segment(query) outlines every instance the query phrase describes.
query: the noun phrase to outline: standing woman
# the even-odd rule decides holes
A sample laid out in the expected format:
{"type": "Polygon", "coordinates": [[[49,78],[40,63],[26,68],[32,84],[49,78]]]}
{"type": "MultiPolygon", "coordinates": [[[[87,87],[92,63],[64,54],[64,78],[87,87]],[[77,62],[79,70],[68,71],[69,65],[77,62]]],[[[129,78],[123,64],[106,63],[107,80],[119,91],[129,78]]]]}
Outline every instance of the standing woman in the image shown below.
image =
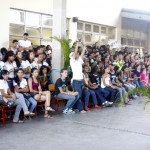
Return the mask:
{"type": "Polygon", "coordinates": [[[29,93],[29,90],[26,79],[23,78],[23,69],[19,68],[17,72],[17,74],[14,80],[13,84],[15,88],[15,92],[18,93],[24,94],[23,95],[24,97],[27,102],[28,107],[30,104],[29,112],[30,110],[30,114],[34,114],[32,113],[35,108],[37,104],[38,103],[34,100],[36,99],[33,99],[29,93]]]}
{"type": "Polygon", "coordinates": [[[14,60],[14,55],[13,51],[8,51],[5,56],[4,59],[4,69],[8,71],[9,73],[8,83],[10,88],[10,90],[13,86],[13,81],[15,76],[15,72],[17,69],[16,62],[14,60]]]}
{"type": "Polygon", "coordinates": [[[48,113],[48,111],[56,111],[50,107],[50,102],[51,98],[50,91],[42,91],[41,85],[40,84],[38,80],[37,81],[38,73],[38,69],[34,68],[32,69],[31,70],[31,76],[28,80],[29,89],[32,97],[37,101],[45,101],[45,113],[44,117],[48,118],[52,118],[51,117],[48,113]]]}

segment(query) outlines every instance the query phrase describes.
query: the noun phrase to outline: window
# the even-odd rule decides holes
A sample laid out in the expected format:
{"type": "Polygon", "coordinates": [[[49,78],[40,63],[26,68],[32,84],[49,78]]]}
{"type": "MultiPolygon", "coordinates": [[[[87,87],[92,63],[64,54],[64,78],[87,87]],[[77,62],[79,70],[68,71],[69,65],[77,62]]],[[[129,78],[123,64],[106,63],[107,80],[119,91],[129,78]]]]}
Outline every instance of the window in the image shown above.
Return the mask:
{"type": "Polygon", "coordinates": [[[108,38],[111,39],[115,39],[115,28],[108,28],[108,38]]]}
{"type": "Polygon", "coordinates": [[[101,32],[102,34],[106,34],[107,32],[107,31],[106,27],[101,27],[101,32]]]}
{"type": "Polygon", "coordinates": [[[29,38],[29,39],[33,45],[40,45],[40,39],[38,38],[29,38]]]}
{"type": "Polygon", "coordinates": [[[126,38],[121,38],[121,43],[122,45],[126,45],[126,38]]]}
{"type": "Polygon", "coordinates": [[[29,36],[32,37],[40,37],[40,28],[35,28],[27,27],[26,30],[27,33],[29,33],[29,36]]]}
{"type": "Polygon", "coordinates": [[[136,31],[134,33],[134,38],[140,39],[140,32],[136,31]]]}
{"type": "Polygon", "coordinates": [[[133,30],[129,29],[127,31],[127,37],[133,37],[133,30]]]}
{"type": "Polygon", "coordinates": [[[42,38],[45,39],[50,39],[51,36],[52,38],[52,29],[48,28],[42,28],[42,38]]]}
{"type": "Polygon", "coordinates": [[[77,25],[77,29],[79,30],[83,30],[83,23],[78,22],[77,25]]]}
{"type": "Polygon", "coordinates": [[[102,34],[100,44],[103,45],[107,44],[108,42],[108,37],[107,36],[103,36],[102,34]]]}
{"type": "Polygon", "coordinates": [[[24,26],[22,25],[14,24],[10,24],[10,35],[14,35],[15,37],[15,35],[20,36],[22,36],[24,32],[24,26]]]}
{"type": "Polygon", "coordinates": [[[93,32],[98,33],[99,33],[99,26],[94,25],[93,28],[93,32]]]}
{"type": "Polygon", "coordinates": [[[82,39],[82,33],[78,33],[77,35],[77,39],[82,39]]]}
{"type": "Polygon", "coordinates": [[[141,33],[141,37],[142,41],[144,39],[146,39],[146,33],[141,32],[143,33],[141,33]]]}
{"type": "Polygon", "coordinates": [[[40,26],[40,15],[39,14],[27,12],[26,15],[26,25],[36,26],[40,26]]]}
{"type": "Polygon", "coordinates": [[[42,15],[42,26],[51,27],[52,27],[53,23],[52,16],[44,15],[42,15]]]}
{"type": "Polygon", "coordinates": [[[127,29],[122,29],[122,36],[125,36],[126,38],[127,34],[127,29]]]}
{"type": "Polygon", "coordinates": [[[129,46],[133,46],[133,39],[128,39],[128,44],[129,46]]]}
{"type": "Polygon", "coordinates": [[[146,46],[146,41],[141,41],[141,46],[144,47],[146,46]]]}
{"type": "Polygon", "coordinates": [[[85,42],[91,42],[91,35],[89,34],[85,34],[85,42]]]}
{"type": "Polygon", "coordinates": [[[138,40],[134,40],[134,46],[140,46],[140,41],[138,40]]]}
{"type": "Polygon", "coordinates": [[[85,31],[87,31],[91,32],[91,25],[89,24],[85,24],[85,31]]]}
{"type": "Polygon", "coordinates": [[[25,18],[24,12],[22,11],[15,10],[11,9],[10,12],[10,23],[23,24],[24,24],[25,18]]]}
{"type": "Polygon", "coordinates": [[[99,42],[100,38],[99,34],[95,34],[93,35],[92,36],[92,42],[93,42],[96,43],[94,42],[99,42]]]}

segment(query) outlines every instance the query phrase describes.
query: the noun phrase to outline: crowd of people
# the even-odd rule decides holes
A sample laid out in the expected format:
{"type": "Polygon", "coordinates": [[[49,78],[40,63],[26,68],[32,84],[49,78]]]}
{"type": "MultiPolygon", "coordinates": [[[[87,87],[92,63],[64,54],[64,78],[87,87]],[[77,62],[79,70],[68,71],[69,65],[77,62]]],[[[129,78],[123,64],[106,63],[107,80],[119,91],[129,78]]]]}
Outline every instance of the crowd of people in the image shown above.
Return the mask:
{"type": "MultiPolygon", "coordinates": [[[[74,109],[78,109],[80,113],[85,113],[91,111],[91,109],[99,109],[112,106],[115,102],[122,103],[125,105],[131,105],[135,99],[142,95],[139,93],[132,93],[128,95],[129,92],[138,87],[149,86],[150,72],[150,56],[145,55],[142,59],[138,53],[134,54],[128,51],[128,47],[122,48],[118,51],[112,51],[109,45],[100,45],[96,42],[94,45],[90,46],[85,45],[82,41],[76,41],[73,45],[69,56],[72,76],[68,76],[68,70],[65,68],[61,69],[60,73],[60,77],[55,84],[55,96],[67,100],[67,103],[64,108],[62,114],[73,114],[75,113],[74,109]]],[[[35,115],[34,110],[37,105],[37,102],[41,101],[45,101],[45,109],[44,118],[51,118],[48,112],[51,111],[56,111],[51,106],[51,94],[47,86],[52,83],[51,77],[52,63],[51,65],[52,53],[52,49],[50,45],[46,46],[42,45],[35,47],[32,44],[28,39],[28,33],[24,33],[22,41],[13,40],[12,45],[8,49],[4,48],[1,48],[0,65],[0,72],[1,76],[0,83],[0,94],[2,99],[8,107],[16,106],[13,122],[18,123],[22,123],[23,121],[19,119],[22,108],[25,116],[31,116],[35,115]]]]}

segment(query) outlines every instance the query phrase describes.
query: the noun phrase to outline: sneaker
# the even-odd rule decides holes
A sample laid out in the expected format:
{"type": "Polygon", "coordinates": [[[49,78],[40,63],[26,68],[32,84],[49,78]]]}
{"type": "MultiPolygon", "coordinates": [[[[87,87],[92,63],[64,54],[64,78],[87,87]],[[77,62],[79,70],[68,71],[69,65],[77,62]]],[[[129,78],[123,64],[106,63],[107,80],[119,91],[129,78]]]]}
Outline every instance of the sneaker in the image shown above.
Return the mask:
{"type": "Polygon", "coordinates": [[[67,113],[68,114],[76,114],[74,113],[76,112],[71,109],[69,109],[67,113]]]}
{"type": "Polygon", "coordinates": [[[66,114],[68,113],[68,108],[64,110],[63,111],[63,112],[61,113],[66,114]]]}
{"type": "Polygon", "coordinates": [[[113,102],[109,102],[108,100],[108,104],[111,105],[113,105],[113,102]]]}
{"type": "Polygon", "coordinates": [[[13,106],[14,104],[14,102],[13,101],[9,101],[8,100],[7,105],[9,108],[13,106]]]}

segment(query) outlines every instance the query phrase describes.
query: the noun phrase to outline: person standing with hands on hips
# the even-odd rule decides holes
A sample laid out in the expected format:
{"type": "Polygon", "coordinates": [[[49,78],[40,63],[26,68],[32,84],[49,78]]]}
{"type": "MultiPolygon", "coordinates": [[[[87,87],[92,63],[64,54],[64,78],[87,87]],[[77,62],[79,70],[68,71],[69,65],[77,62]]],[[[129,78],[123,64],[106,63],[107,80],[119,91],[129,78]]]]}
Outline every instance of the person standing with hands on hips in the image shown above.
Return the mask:
{"type": "Polygon", "coordinates": [[[79,42],[76,42],[75,49],[75,51],[70,54],[70,65],[72,69],[73,74],[72,83],[73,89],[74,91],[79,93],[80,99],[76,102],[77,110],[78,108],[81,113],[85,113],[87,111],[84,111],[81,100],[83,87],[83,79],[82,64],[84,63],[83,60],[83,55],[84,57],[86,47],[85,47],[84,43],[80,42],[81,43],[83,48],[79,47],[78,46],[79,42]]]}

